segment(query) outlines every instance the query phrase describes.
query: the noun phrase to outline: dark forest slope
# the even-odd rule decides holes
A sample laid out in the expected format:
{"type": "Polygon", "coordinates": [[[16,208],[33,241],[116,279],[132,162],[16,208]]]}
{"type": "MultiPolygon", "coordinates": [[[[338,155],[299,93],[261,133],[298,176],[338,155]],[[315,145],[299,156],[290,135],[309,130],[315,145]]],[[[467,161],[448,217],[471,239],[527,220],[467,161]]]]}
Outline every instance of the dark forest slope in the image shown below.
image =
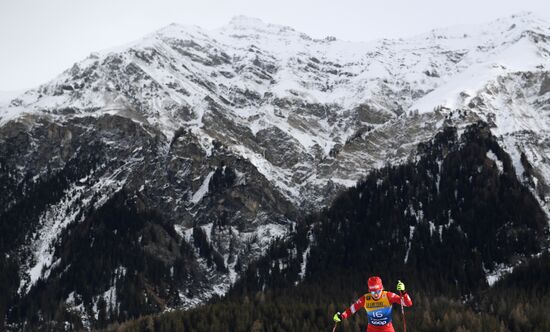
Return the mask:
{"type": "MultiPolygon", "coordinates": [[[[342,310],[366,290],[366,278],[374,273],[382,277],[388,289],[392,289],[398,278],[404,280],[416,305],[407,311],[409,328],[416,331],[526,331],[545,330],[550,321],[544,314],[543,308],[550,295],[544,282],[550,268],[549,255],[536,255],[545,250],[548,229],[546,217],[529,190],[518,181],[509,156],[503,151],[484,123],[470,126],[460,137],[455,128],[448,128],[437,135],[433,141],[419,145],[419,157],[404,165],[386,167],[371,173],[355,187],[340,195],[329,208],[315,215],[308,216],[297,228],[293,238],[278,241],[264,258],[253,264],[226,298],[198,309],[186,312],[175,312],[155,317],[150,316],[112,329],[148,331],[152,330],[219,331],[315,331],[331,328],[331,316],[335,311],[342,310]],[[499,267],[520,265],[514,272],[490,288],[485,277],[499,267]],[[302,270],[304,262],[307,267],[304,274],[302,270]],[[507,300],[513,294],[514,301],[507,300]]],[[[358,331],[365,323],[365,317],[359,314],[343,325],[347,331],[358,331]]],[[[400,325],[400,318],[395,314],[395,324],[400,325]]]]}

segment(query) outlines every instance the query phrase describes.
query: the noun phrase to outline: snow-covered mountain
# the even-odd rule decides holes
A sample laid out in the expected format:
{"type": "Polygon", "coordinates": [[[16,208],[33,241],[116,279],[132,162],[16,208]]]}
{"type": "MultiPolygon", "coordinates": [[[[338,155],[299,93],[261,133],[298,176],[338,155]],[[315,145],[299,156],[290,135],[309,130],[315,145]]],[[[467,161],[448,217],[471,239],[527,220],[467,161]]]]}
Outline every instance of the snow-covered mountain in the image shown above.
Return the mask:
{"type": "Polygon", "coordinates": [[[550,145],[548,140],[550,128],[550,24],[528,12],[481,25],[437,29],[409,39],[380,40],[367,43],[347,42],[330,37],[316,40],[291,28],[240,16],[217,30],[173,24],[126,46],[89,56],[48,83],[28,91],[0,107],[0,148],[1,186],[7,194],[0,198],[0,215],[5,236],[0,249],[20,275],[16,297],[28,297],[67,275],[78,275],[76,261],[91,255],[101,238],[121,230],[91,232],[108,205],[125,216],[147,216],[127,241],[157,264],[160,272],[141,275],[138,268],[130,268],[125,249],[110,244],[97,250],[114,250],[118,253],[104,266],[104,278],[90,289],[72,281],[60,294],[66,304],[90,319],[98,319],[98,303],[107,301],[107,310],[121,314],[121,280],[141,277],[146,312],[197,305],[215,294],[224,294],[237,277],[241,267],[262,254],[273,239],[290,232],[301,215],[327,205],[340,190],[353,185],[372,169],[414,158],[417,144],[428,140],[449,124],[462,128],[481,119],[491,124],[494,133],[511,156],[518,176],[533,189],[547,214],[550,210],[550,145]],[[91,248],[72,257],[75,233],[87,235],[79,239],[91,248]]]}
{"type": "MultiPolygon", "coordinates": [[[[332,39],[315,40],[288,27],[266,24],[259,20],[245,17],[236,17],[226,26],[214,31],[173,24],[137,42],[103,54],[93,54],[51,82],[14,100],[9,108],[3,110],[2,123],[27,112],[52,116],[60,121],[68,118],[120,113],[153,126],[170,140],[179,127],[189,128],[208,151],[210,141],[221,137],[235,153],[248,159],[292,201],[301,200],[329,184],[351,185],[369,168],[379,166],[396,155],[393,151],[373,151],[360,158],[368,164],[358,168],[345,166],[351,140],[366,140],[413,112],[430,113],[437,107],[472,110],[485,118],[496,105],[482,113],[467,105],[485,97],[483,91],[488,89],[493,103],[499,99],[495,92],[510,95],[501,81],[507,76],[512,82],[529,80],[522,77],[510,77],[526,71],[533,74],[534,95],[541,100],[523,100],[527,104],[544,102],[546,66],[550,55],[548,48],[549,25],[528,13],[499,20],[482,26],[441,29],[406,40],[384,40],[368,43],[352,43],[332,39]],[[283,138],[296,157],[288,158],[262,138],[275,135],[283,138]],[[229,121],[229,128],[220,118],[229,121]]],[[[499,128],[504,133],[521,130],[521,126],[504,120],[504,114],[495,121],[504,121],[499,128]]],[[[537,124],[536,130],[547,130],[545,116],[537,124]]],[[[518,117],[505,117],[513,122],[518,117]]],[[[533,114],[525,114],[521,122],[533,114]]]]}

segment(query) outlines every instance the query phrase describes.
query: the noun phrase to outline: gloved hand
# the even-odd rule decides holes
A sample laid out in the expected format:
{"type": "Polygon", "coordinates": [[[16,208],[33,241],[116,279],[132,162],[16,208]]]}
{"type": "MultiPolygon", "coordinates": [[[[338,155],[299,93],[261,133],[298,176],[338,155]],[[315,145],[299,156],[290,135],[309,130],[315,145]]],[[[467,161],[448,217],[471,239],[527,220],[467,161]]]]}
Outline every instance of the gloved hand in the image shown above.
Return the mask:
{"type": "Polygon", "coordinates": [[[405,287],[404,283],[399,280],[398,281],[396,289],[399,291],[403,292],[405,291],[405,287]]]}
{"type": "Polygon", "coordinates": [[[337,322],[341,322],[342,318],[341,314],[342,313],[338,312],[334,314],[333,318],[334,322],[339,323],[337,322]]]}

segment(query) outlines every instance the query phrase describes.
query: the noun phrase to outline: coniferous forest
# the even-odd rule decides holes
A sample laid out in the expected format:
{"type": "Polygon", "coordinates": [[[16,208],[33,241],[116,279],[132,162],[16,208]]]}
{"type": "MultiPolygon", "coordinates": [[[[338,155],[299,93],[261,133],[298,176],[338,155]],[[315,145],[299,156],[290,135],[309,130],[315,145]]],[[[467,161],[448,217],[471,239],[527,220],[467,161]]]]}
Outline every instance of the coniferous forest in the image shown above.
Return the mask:
{"type": "MultiPolygon", "coordinates": [[[[292,237],[275,241],[267,255],[251,265],[227,296],[195,309],[141,317],[133,321],[122,323],[112,323],[105,329],[115,331],[320,331],[333,329],[332,314],[345,309],[367,290],[366,281],[370,275],[380,275],[387,290],[394,291],[398,279],[404,281],[413,301],[413,307],[405,309],[408,331],[550,331],[548,308],[550,304],[550,255],[548,251],[548,221],[533,195],[517,177],[510,158],[499,145],[483,122],[469,127],[460,136],[455,128],[450,127],[438,134],[434,140],[418,145],[419,157],[399,166],[388,165],[371,173],[353,188],[341,194],[329,208],[304,218],[296,227],[292,237]],[[516,266],[512,273],[506,274],[493,285],[489,285],[486,274],[508,266],[516,266]]],[[[338,331],[364,331],[366,324],[365,312],[359,312],[336,327],[338,331]]],[[[402,319],[399,306],[394,306],[395,329],[402,332],[402,319]]],[[[523,182],[529,179],[529,164],[524,164],[523,182]]]]}

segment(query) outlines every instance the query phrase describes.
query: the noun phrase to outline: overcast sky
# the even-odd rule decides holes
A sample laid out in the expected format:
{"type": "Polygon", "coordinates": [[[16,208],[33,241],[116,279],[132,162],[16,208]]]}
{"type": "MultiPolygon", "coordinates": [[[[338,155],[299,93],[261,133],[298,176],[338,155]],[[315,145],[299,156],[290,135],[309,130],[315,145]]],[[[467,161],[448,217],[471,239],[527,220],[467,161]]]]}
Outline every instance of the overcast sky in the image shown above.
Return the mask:
{"type": "Polygon", "coordinates": [[[0,91],[9,91],[30,88],[47,81],[92,52],[127,43],[173,22],[201,26],[207,29],[213,29],[225,25],[234,15],[245,15],[259,18],[266,22],[290,26],[319,39],[329,35],[345,40],[366,41],[381,38],[405,37],[432,29],[451,25],[484,23],[497,18],[524,11],[531,11],[548,20],[550,15],[550,0],[464,0],[460,1],[430,0],[275,0],[266,1],[260,0],[158,0],[152,1],[132,0],[0,0],[0,91]]]}

